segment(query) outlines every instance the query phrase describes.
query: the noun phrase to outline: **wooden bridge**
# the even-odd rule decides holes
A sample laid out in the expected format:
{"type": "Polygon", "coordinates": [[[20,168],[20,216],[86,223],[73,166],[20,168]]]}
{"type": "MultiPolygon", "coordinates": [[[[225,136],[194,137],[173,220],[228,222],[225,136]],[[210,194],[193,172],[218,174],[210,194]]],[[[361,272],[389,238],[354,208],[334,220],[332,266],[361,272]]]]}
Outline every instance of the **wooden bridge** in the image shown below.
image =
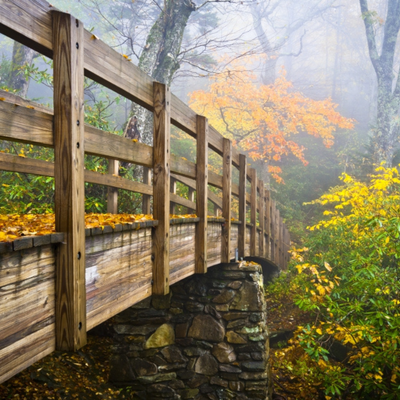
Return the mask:
{"type": "Polygon", "coordinates": [[[282,269],[286,267],[289,236],[273,200],[254,169],[247,167],[246,157],[235,150],[230,142],[209,125],[205,117],[197,115],[170,92],[165,85],[155,82],[122,56],[84,29],[83,24],[72,16],[55,10],[44,0],[0,0],[0,32],[28,46],[54,60],[54,111],[5,92],[0,94],[0,139],[54,148],[55,163],[0,153],[0,170],[55,177],[55,209],[57,234],[17,239],[13,242],[0,242],[0,383],[56,349],[74,351],[86,344],[86,331],[148,296],[167,294],[171,285],[195,273],[206,273],[208,267],[246,256],[261,256],[270,260],[282,269]],[[85,75],[151,111],[154,116],[154,147],[147,146],[84,124],[84,104],[83,83],[85,75]],[[85,229],[84,216],[85,181],[111,187],[108,203],[109,212],[116,212],[117,188],[143,194],[143,212],[149,214],[151,196],[154,221],[112,227],[85,229]],[[197,160],[195,165],[170,153],[170,123],[197,139],[197,160]],[[135,182],[114,175],[117,160],[143,166],[145,171],[143,182],[135,182]],[[96,155],[110,160],[109,174],[105,175],[84,169],[84,154],[96,155]],[[222,156],[223,174],[219,175],[208,170],[208,148],[222,156]],[[195,211],[196,218],[170,219],[170,208],[174,203],[195,211]],[[176,195],[171,179],[189,187],[189,199],[176,195]],[[209,201],[222,211],[222,217],[207,217],[209,201]],[[238,199],[239,209],[237,219],[232,219],[232,198],[238,199]],[[210,185],[223,190],[221,198],[208,190],[210,185]],[[239,180],[232,180],[232,168],[239,170],[239,180]],[[250,223],[246,223],[246,212],[250,210],[250,223]]]}

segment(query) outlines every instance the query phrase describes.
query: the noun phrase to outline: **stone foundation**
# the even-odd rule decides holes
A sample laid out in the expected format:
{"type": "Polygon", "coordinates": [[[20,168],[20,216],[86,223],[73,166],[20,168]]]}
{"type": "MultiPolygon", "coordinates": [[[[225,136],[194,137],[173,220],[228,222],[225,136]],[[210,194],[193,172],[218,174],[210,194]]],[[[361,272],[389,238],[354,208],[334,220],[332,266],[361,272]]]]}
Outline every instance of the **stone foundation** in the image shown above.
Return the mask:
{"type": "Polygon", "coordinates": [[[207,275],[195,275],[172,286],[170,295],[163,297],[153,297],[145,300],[116,316],[113,323],[115,334],[110,379],[116,386],[131,386],[139,399],[209,399],[213,400],[226,399],[271,399],[268,360],[268,343],[262,271],[260,266],[252,263],[243,262],[220,265],[209,269],[207,275]]]}

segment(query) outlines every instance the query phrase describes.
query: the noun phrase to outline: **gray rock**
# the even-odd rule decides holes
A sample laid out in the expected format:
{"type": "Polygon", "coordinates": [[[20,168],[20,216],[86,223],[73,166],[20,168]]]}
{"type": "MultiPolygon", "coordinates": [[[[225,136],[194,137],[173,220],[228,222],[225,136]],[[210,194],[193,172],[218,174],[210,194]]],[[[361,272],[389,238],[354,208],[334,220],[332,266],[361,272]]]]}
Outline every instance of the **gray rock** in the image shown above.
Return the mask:
{"type": "Polygon", "coordinates": [[[227,364],[220,364],[219,366],[219,370],[223,372],[234,373],[241,373],[242,371],[241,369],[235,366],[227,364]]]}
{"type": "Polygon", "coordinates": [[[225,304],[229,302],[234,298],[236,293],[234,290],[230,289],[224,289],[222,292],[215,297],[214,297],[212,301],[215,303],[220,304],[225,304]]]}
{"type": "Polygon", "coordinates": [[[196,339],[205,340],[216,342],[220,342],[224,340],[225,330],[224,326],[211,316],[209,315],[197,315],[194,319],[188,333],[188,336],[196,339]]]}
{"type": "Polygon", "coordinates": [[[169,363],[183,363],[188,361],[186,357],[183,356],[179,348],[175,346],[170,346],[163,348],[161,351],[161,353],[164,357],[169,363]]]}
{"type": "Polygon", "coordinates": [[[218,363],[216,359],[211,355],[207,353],[198,358],[195,365],[195,372],[199,374],[211,376],[217,374],[218,370],[218,363]]]}
{"type": "Polygon", "coordinates": [[[240,381],[230,381],[229,384],[229,388],[234,391],[243,391],[245,387],[244,383],[240,381]]]}
{"type": "Polygon", "coordinates": [[[190,301],[185,304],[185,309],[190,312],[202,312],[204,309],[204,305],[198,302],[190,301]]]}
{"type": "Polygon", "coordinates": [[[227,340],[229,343],[240,344],[244,344],[248,342],[241,336],[235,332],[233,331],[228,331],[226,334],[227,340]]]}
{"type": "Polygon", "coordinates": [[[132,368],[138,377],[139,376],[145,376],[154,375],[158,372],[157,365],[147,360],[139,358],[135,358],[130,361],[131,363],[132,368]]]}
{"type": "Polygon", "coordinates": [[[245,281],[241,289],[237,293],[232,302],[230,306],[230,310],[251,311],[258,311],[262,309],[263,302],[262,297],[262,293],[258,285],[247,281],[245,281]]]}
{"type": "Polygon", "coordinates": [[[210,384],[215,385],[217,385],[223,387],[228,387],[228,381],[222,379],[217,376],[213,376],[210,381],[210,384]]]}
{"type": "Polygon", "coordinates": [[[162,373],[151,376],[147,376],[141,377],[138,378],[139,382],[144,383],[154,383],[158,382],[167,381],[171,380],[176,379],[176,373],[172,372],[170,373],[162,373]]]}
{"type": "Polygon", "coordinates": [[[224,342],[220,342],[222,343],[219,343],[213,347],[212,354],[216,357],[219,362],[224,363],[228,363],[232,362],[236,360],[236,355],[232,346],[224,342]]]}
{"type": "Polygon", "coordinates": [[[200,386],[205,383],[208,383],[209,381],[209,376],[197,374],[191,378],[188,382],[187,385],[191,388],[196,388],[200,386]]]}
{"type": "Polygon", "coordinates": [[[228,287],[232,289],[238,290],[236,289],[238,289],[242,286],[243,282],[241,281],[233,281],[235,282],[231,282],[226,286],[228,287]]]}
{"type": "Polygon", "coordinates": [[[264,372],[266,369],[266,365],[264,361],[248,361],[242,363],[242,368],[246,371],[260,372],[264,372]]]}

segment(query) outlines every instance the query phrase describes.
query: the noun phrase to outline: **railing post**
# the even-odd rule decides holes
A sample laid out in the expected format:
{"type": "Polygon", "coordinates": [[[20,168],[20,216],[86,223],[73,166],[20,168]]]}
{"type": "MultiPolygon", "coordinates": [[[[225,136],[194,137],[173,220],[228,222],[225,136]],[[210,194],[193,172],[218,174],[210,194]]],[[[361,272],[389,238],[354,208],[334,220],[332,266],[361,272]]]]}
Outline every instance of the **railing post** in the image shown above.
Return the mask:
{"type": "MultiPolygon", "coordinates": [[[[280,223],[279,225],[280,217],[280,213],[279,209],[276,208],[276,212],[275,233],[275,262],[280,268],[280,258],[279,247],[280,229],[280,223]]],[[[276,207],[276,202],[275,205],[276,207]]]]}
{"type": "MultiPolygon", "coordinates": [[[[195,193],[194,189],[189,187],[188,190],[188,200],[194,202],[194,191],[195,193]]],[[[188,207],[188,211],[187,209],[188,214],[192,214],[196,212],[197,211],[189,208],[188,207]]]]}
{"type": "MultiPolygon", "coordinates": [[[[113,187],[108,187],[107,200],[107,213],[116,214],[118,213],[118,189],[113,187]]],[[[118,175],[119,171],[119,163],[117,160],[113,159],[109,159],[108,174],[114,175],[118,175]]]]}
{"type": "Polygon", "coordinates": [[[158,295],[165,295],[169,293],[169,237],[170,219],[169,215],[170,203],[170,89],[165,85],[157,82],[153,82],[154,115],[153,122],[153,216],[158,221],[158,225],[153,231],[153,294],[158,295]]]}
{"type": "MultiPolygon", "coordinates": [[[[177,183],[175,179],[171,177],[170,182],[170,193],[175,194],[176,194],[177,187],[177,183]]],[[[176,205],[174,202],[170,202],[170,214],[175,214],[176,210],[176,205]]]]}
{"type": "Polygon", "coordinates": [[[238,248],[239,258],[245,258],[246,234],[246,194],[247,172],[247,159],[245,155],[239,153],[239,216],[238,216],[241,223],[239,227],[238,236],[238,248]]]}
{"type": "Polygon", "coordinates": [[[265,207],[266,227],[266,233],[267,237],[266,244],[266,258],[271,258],[270,244],[271,238],[271,217],[270,196],[270,191],[266,189],[265,194],[265,207]]]}
{"type": "Polygon", "coordinates": [[[265,231],[264,210],[264,184],[261,178],[258,182],[260,196],[259,199],[259,219],[261,231],[260,237],[259,252],[259,256],[264,257],[264,239],[265,231]]]}
{"type": "Polygon", "coordinates": [[[271,219],[270,223],[271,231],[271,235],[270,246],[271,256],[270,260],[276,263],[275,242],[276,232],[276,212],[275,201],[271,199],[270,204],[271,204],[270,209],[270,215],[271,219]]]}
{"type": "Polygon", "coordinates": [[[251,226],[250,245],[250,256],[257,256],[256,250],[257,234],[257,171],[253,168],[250,169],[251,187],[251,201],[250,199],[251,205],[251,220],[252,228],[251,226]]]}
{"type": "MultiPolygon", "coordinates": [[[[149,195],[143,195],[142,198],[142,213],[147,215],[151,213],[150,206],[150,202],[151,196],[149,195]]],[[[146,184],[150,184],[151,182],[151,169],[147,167],[143,167],[143,183],[146,184]]]]}
{"type": "Polygon", "coordinates": [[[283,219],[280,215],[279,222],[279,243],[278,241],[279,248],[279,252],[280,266],[283,271],[284,268],[284,253],[283,255],[284,249],[284,245],[283,224],[283,219]]]}
{"type": "Polygon", "coordinates": [[[57,232],[65,232],[65,241],[59,245],[56,266],[56,346],[58,350],[67,351],[75,351],[86,344],[86,301],[85,278],[85,234],[84,203],[85,192],[84,181],[84,72],[83,61],[84,53],[83,24],[69,14],[58,12],[53,12],[53,48],[54,70],[54,136],[55,172],[55,224],[57,232]]]}
{"type": "Polygon", "coordinates": [[[226,263],[230,262],[230,255],[231,223],[231,197],[232,175],[232,144],[231,140],[224,138],[223,141],[223,175],[222,212],[222,216],[225,220],[222,229],[221,261],[226,263]]]}
{"type": "Polygon", "coordinates": [[[196,224],[195,247],[195,273],[207,273],[207,230],[208,222],[207,218],[208,204],[208,121],[204,116],[197,115],[196,127],[197,133],[197,151],[196,174],[196,214],[200,221],[196,224]]]}

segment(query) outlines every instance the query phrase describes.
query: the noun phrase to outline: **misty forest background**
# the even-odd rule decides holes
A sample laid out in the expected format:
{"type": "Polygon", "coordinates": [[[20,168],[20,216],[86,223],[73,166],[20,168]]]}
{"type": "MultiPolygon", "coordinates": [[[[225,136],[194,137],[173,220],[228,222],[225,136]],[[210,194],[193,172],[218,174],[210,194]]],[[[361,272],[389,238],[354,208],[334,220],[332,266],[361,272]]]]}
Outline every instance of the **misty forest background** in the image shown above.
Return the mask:
{"type": "MultiPolygon", "coordinates": [[[[292,339],[273,354],[274,373],[282,398],[371,399],[400,399],[399,339],[400,335],[400,292],[398,259],[400,254],[400,182],[397,166],[400,162],[400,84],[398,77],[400,57],[398,35],[400,27],[400,0],[230,0],[201,1],[179,0],[83,0],[79,1],[53,0],[53,6],[79,17],[95,39],[100,38],[158,81],[171,85],[173,93],[189,104],[224,135],[231,138],[268,186],[291,233],[294,245],[292,266],[267,289],[274,312],[285,314],[284,307],[296,305],[302,317],[292,339]],[[297,383],[295,396],[288,386],[297,383]]],[[[52,62],[6,37],[0,37],[0,88],[52,107],[52,62]]],[[[86,78],[85,84],[86,122],[122,136],[129,119],[136,115],[142,142],[152,143],[152,120],[147,111],[86,78]]],[[[1,172],[0,214],[52,212],[52,178],[1,172]]],[[[172,128],[171,152],[195,162],[195,141],[176,128],[172,128]]],[[[0,151],[52,161],[52,150],[0,141],[0,151]]],[[[86,183],[86,211],[106,212],[107,189],[86,183]]],[[[141,213],[141,197],[119,190],[119,212],[141,213]]],[[[132,179],[141,180],[141,168],[121,163],[119,174],[132,179]]],[[[107,172],[107,160],[86,156],[86,168],[107,172]]],[[[210,151],[210,169],[220,172],[221,159],[210,151]]],[[[178,193],[185,196],[185,189],[178,184],[178,193]]]]}

